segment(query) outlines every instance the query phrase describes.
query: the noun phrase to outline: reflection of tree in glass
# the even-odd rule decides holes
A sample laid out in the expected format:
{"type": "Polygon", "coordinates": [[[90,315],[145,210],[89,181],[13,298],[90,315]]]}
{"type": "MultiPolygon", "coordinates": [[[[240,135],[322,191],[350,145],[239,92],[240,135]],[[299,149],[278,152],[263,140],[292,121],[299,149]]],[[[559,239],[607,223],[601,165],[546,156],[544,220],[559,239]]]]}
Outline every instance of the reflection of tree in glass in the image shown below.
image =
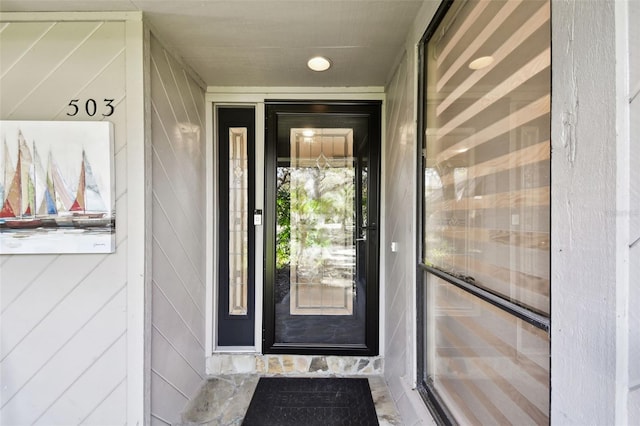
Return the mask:
{"type": "Polygon", "coordinates": [[[276,230],[276,268],[280,269],[289,264],[290,260],[290,181],[290,168],[279,167],[277,170],[276,197],[276,215],[277,219],[276,230]]]}
{"type": "Polygon", "coordinates": [[[290,264],[296,266],[296,275],[300,278],[306,277],[314,281],[313,277],[326,274],[325,266],[328,261],[332,265],[336,260],[337,252],[344,249],[353,250],[355,174],[353,168],[343,167],[326,168],[321,170],[315,167],[292,169],[290,184],[291,198],[290,203],[291,243],[290,264]]]}
{"type": "Polygon", "coordinates": [[[353,243],[352,239],[355,216],[354,204],[355,184],[355,169],[348,167],[337,167],[320,170],[315,167],[305,167],[301,168],[277,168],[277,195],[276,208],[277,212],[276,259],[276,267],[280,269],[291,262],[298,265],[309,248],[321,248],[330,245],[349,246],[353,243]]]}
{"type": "Polygon", "coordinates": [[[300,265],[307,248],[327,246],[328,240],[319,225],[324,223],[331,206],[329,200],[322,196],[321,179],[321,171],[314,167],[308,168],[296,168],[291,171],[291,201],[290,220],[293,225],[291,232],[291,264],[300,265]]]}

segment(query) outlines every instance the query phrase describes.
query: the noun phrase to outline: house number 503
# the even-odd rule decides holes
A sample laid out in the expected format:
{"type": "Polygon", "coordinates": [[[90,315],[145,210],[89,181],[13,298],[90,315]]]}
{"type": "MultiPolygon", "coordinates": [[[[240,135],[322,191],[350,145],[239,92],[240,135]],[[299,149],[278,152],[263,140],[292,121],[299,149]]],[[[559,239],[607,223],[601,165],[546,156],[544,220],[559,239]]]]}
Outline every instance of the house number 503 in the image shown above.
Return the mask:
{"type": "MultiPolygon", "coordinates": [[[[99,113],[100,113],[102,117],[106,117],[111,116],[114,112],[114,104],[113,106],[114,99],[103,99],[103,103],[99,104],[97,100],[89,98],[84,103],[84,111],[88,116],[92,117],[99,113]]],[[[69,116],[75,116],[80,113],[82,105],[79,99],[72,99],[68,105],[71,109],[67,114],[69,116]]]]}

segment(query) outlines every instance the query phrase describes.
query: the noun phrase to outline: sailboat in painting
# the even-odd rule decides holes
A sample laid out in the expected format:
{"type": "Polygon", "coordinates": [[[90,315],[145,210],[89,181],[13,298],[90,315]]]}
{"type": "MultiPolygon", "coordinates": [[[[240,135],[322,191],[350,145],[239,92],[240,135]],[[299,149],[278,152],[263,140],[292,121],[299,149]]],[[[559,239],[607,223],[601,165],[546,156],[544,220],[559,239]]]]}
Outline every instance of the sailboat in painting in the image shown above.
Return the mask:
{"type": "Polygon", "coordinates": [[[49,152],[47,171],[44,171],[35,143],[30,150],[21,131],[18,131],[18,155],[15,168],[13,168],[6,141],[4,141],[4,164],[3,203],[0,212],[0,223],[4,228],[23,229],[45,227],[75,227],[79,228],[112,226],[114,219],[109,215],[85,151],[82,151],[80,173],[75,198],[71,193],[65,180],[51,152],[49,152]]]}
{"type": "Polygon", "coordinates": [[[82,156],[82,162],[79,182],[75,200],[70,209],[74,214],[73,222],[75,226],[80,227],[103,226],[107,226],[111,224],[111,217],[105,217],[106,208],[103,201],[89,162],[83,149],[82,156]]]}
{"type": "MultiPolygon", "coordinates": [[[[15,228],[36,228],[42,225],[42,221],[35,216],[35,200],[36,194],[35,185],[29,171],[32,166],[32,157],[23,135],[19,131],[18,138],[18,157],[16,167],[5,199],[3,205],[0,215],[4,222],[4,227],[15,228]]],[[[5,162],[9,160],[8,150],[5,142],[5,162]]],[[[8,179],[5,172],[5,180],[8,179]]]]}

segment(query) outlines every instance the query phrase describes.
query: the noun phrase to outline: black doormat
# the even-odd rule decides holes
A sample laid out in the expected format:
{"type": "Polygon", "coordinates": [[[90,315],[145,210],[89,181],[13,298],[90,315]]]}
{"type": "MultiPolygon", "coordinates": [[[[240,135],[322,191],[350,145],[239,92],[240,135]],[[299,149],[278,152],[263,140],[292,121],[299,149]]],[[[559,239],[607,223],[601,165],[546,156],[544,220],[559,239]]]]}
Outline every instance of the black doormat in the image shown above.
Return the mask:
{"type": "Polygon", "coordinates": [[[260,378],[243,422],[243,426],[348,426],[353,425],[372,426],[379,425],[367,378],[270,378],[260,378]]]}

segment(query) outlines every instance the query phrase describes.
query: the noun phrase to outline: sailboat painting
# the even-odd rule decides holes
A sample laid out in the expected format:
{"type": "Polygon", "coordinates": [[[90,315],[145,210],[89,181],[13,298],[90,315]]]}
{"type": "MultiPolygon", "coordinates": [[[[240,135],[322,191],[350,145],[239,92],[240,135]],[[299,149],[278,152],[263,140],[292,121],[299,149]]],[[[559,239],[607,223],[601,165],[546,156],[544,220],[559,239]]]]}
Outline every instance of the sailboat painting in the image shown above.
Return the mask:
{"type": "Polygon", "coordinates": [[[0,121],[0,212],[0,254],[77,253],[110,253],[115,251],[115,198],[113,124],[105,121],[84,122],[72,121],[6,121],[0,121]]]}

